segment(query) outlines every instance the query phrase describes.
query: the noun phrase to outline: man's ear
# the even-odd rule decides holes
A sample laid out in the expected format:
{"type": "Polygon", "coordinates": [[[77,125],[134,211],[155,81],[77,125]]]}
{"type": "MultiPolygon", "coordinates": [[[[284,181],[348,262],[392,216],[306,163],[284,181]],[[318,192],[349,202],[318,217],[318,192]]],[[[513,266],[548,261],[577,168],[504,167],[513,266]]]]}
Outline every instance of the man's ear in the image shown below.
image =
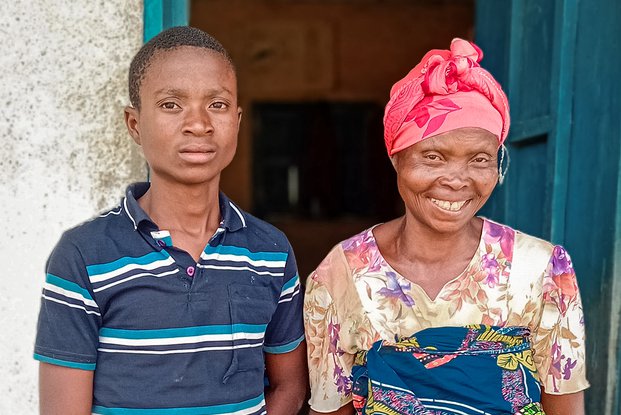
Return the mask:
{"type": "Polygon", "coordinates": [[[135,142],[139,145],[141,145],[140,131],[139,126],[139,111],[131,105],[125,107],[124,111],[124,115],[125,123],[129,133],[135,142]]]}

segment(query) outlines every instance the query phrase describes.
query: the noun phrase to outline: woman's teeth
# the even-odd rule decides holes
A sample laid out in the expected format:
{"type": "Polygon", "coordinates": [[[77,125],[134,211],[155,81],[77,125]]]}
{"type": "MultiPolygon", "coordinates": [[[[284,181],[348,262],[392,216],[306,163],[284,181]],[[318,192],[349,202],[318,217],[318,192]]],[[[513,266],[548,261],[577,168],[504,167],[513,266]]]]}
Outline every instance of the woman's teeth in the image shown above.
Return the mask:
{"type": "Polygon", "coordinates": [[[464,205],[467,201],[460,201],[452,202],[430,198],[433,203],[439,207],[444,210],[451,211],[459,211],[464,205]]]}

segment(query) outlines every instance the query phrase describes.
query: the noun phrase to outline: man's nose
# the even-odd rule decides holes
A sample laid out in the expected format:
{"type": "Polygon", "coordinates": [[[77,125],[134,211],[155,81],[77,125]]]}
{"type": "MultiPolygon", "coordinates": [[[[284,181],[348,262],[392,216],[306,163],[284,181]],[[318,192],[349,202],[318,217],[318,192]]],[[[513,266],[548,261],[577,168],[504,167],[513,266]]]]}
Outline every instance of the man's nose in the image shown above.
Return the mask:
{"type": "Polygon", "coordinates": [[[187,134],[198,135],[203,135],[208,134],[213,131],[213,126],[210,114],[206,108],[200,107],[197,106],[188,110],[184,123],[183,132],[187,134]]]}

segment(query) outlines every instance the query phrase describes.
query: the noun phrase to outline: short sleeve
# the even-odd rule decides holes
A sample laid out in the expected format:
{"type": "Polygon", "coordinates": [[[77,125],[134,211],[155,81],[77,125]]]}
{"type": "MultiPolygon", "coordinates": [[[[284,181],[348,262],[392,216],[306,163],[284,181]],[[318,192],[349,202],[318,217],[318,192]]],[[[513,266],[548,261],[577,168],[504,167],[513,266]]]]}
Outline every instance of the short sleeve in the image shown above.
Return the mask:
{"type": "Polygon", "coordinates": [[[98,335],[101,324],[101,313],[92,291],[84,263],[78,249],[65,234],[53,251],[47,262],[45,282],[43,286],[34,353],[35,359],[47,363],[87,370],[94,370],[97,358],[98,335]]]}
{"type": "Polygon", "coordinates": [[[304,311],[304,320],[307,343],[307,349],[311,395],[309,402],[312,409],[319,412],[328,412],[335,411],[352,400],[351,393],[352,384],[350,377],[354,356],[344,351],[341,332],[342,322],[338,314],[336,305],[326,286],[320,280],[324,278],[330,278],[330,272],[338,272],[331,265],[334,250],[310,276],[307,283],[304,311]]]}
{"type": "Polygon", "coordinates": [[[585,351],[585,334],[583,310],[575,272],[569,255],[563,247],[555,246],[543,277],[542,312],[540,323],[533,334],[533,346],[535,357],[535,362],[543,388],[548,394],[565,394],[577,392],[588,388],[589,384],[586,378],[585,351]]]}
{"type": "Polygon", "coordinates": [[[268,325],[265,338],[264,349],[265,353],[272,353],[276,354],[289,352],[295,349],[304,339],[303,317],[302,316],[303,296],[294,253],[289,245],[287,259],[284,272],[285,276],[277,306],[271,321],[268,325]]]}

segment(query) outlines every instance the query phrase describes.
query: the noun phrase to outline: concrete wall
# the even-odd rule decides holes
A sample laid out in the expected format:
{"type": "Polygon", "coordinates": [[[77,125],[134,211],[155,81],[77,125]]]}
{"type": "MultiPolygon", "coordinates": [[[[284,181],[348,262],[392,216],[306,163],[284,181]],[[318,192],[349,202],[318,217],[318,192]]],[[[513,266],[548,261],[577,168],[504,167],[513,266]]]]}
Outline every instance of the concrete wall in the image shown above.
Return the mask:
{"type": "Polygon", "coordinates": [[[63,230],[88,218],[100,210],[117,202],[127,182],[144,178],[144,162],[124,129],[122,109],[127,102],[126,74],[130,59],[142,43],[142,0],[109,0],[96,2],[89,0],[0,1],[0,61],[2,109],[0,113],[0,168],[3,173],[0,196],[4,210],[5,231],[0,239],[0,258],[3,265],[0,288],[0,414],[37,414],[37,365],[31,357],[46,257],[63,230]]]}

